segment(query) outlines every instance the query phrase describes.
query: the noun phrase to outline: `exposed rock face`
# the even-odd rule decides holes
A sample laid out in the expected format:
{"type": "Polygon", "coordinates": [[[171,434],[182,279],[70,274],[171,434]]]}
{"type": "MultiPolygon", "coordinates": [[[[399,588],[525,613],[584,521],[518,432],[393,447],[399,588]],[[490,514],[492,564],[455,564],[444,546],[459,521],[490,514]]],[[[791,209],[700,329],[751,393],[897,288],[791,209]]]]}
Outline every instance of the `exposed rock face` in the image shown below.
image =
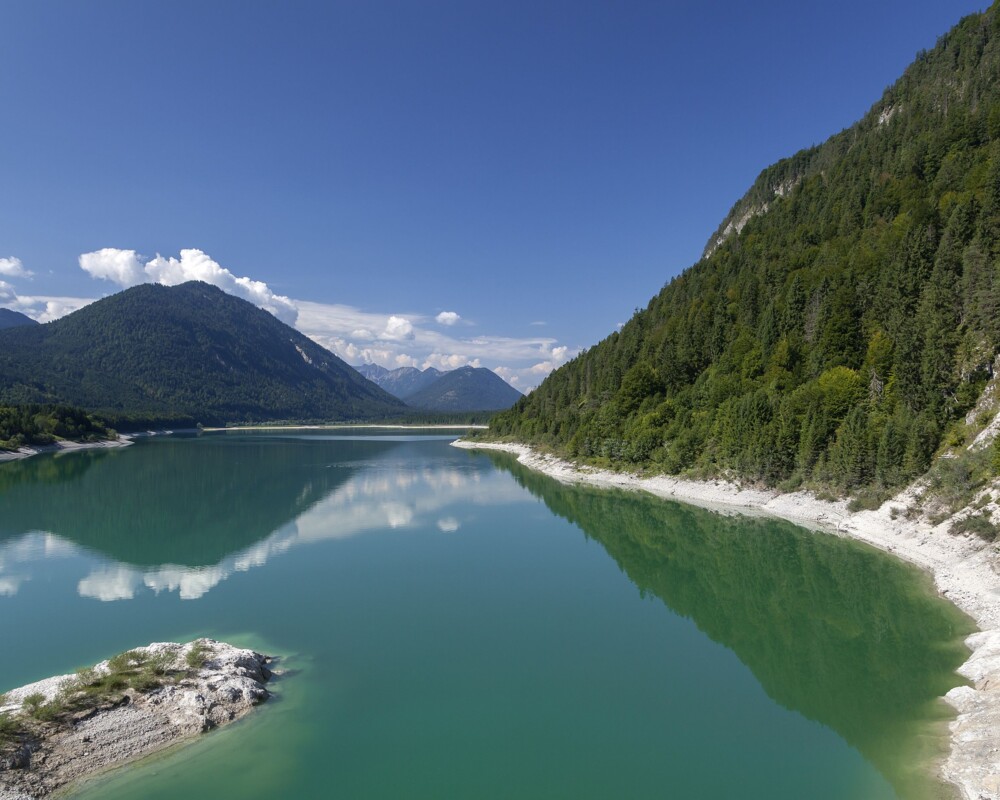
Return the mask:
{"type": "MultiPolygon", "coordinates": [[[[719,230],[710,239],[703,252],[702,258],[709,258],[731,235],[738,235],[750,220],[766,213],[770,207],[770,202],[766,201],[755,203],[748,199],[749,195],[740,200],[728,214],[719,230]]],[[[782,198],[789,194],[801,180],[801,176],[796,176],[782,181],[770,187],[773,198],[782,198]]]]}
{"type": "MultiPolygon", "coordinates": [[[[185,659],[196,644],[155,643],[137,651],[172,660],[171,669],[189,670],[184,678],[148,692],[129,690],[121,700],[78,715],[70,725],[41,725],[34,739],[16,750],[0,756],[0,800],[35,800],[91,775],[140,758],[240,718],[270,696],[265,684],[272,674],[267,666],[271,659],[260,654],[212,640],[199,640],[206,656],[203,666],[191,671],[185,659]]],[[[73,676],[69,675],[50,679],[8,692],[5,711],[18,710],[25,697],[42,693],[50,701],[73,676]]],[[[106,661],[94,668],[99,672],[108,670],[106,661]]]]}

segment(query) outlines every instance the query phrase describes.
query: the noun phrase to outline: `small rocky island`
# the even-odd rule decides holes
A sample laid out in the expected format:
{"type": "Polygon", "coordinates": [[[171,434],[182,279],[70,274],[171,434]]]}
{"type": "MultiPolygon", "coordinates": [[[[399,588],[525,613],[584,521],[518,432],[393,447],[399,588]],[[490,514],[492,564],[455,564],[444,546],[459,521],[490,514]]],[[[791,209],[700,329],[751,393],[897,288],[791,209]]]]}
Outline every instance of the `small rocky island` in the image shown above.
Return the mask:
{"type": "Polygon", "coordinates": [[[36,800],[95,774],[144,757],[242,717],[270,696],[265,684],[271,678],[270,657],[209,639],[200,639],[186,644],[156,643],[123,653],[88,669],[34,683],[0,695],[0,800],[36,800]]]}

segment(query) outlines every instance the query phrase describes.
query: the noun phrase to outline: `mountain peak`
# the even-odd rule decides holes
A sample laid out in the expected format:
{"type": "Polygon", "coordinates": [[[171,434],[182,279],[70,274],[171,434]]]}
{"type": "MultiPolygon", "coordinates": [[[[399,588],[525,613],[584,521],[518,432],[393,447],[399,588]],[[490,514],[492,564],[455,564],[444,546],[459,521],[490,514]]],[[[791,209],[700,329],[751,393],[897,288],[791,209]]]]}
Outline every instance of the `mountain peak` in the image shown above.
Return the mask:
{"type": "Polygon", "coordinates": [[[490,370],[480,367],[465,366],[442,374],[438,379],[420,391],[408,396],[407,401],[411,406],[427,410],[442,411],[468,411],[472,410],[487,411],[507,409],[523,395],[490,370]]]}
{"type": "Polygon", "coordinates": [[[415,367],[406,366],[390,370],[375,364],[367,364],[357,368],[360,373],[397,398],[406,401],[409,397],[430,385],[444,373],[432,367],[421,370],[415,367]]]}
{"type": "Polygon", "coordinates": [[[40,324],[34,320],[20,312],[5,308],[0,308],[0,330],[5,329],[23,326],[34,326],[40,324]]]}

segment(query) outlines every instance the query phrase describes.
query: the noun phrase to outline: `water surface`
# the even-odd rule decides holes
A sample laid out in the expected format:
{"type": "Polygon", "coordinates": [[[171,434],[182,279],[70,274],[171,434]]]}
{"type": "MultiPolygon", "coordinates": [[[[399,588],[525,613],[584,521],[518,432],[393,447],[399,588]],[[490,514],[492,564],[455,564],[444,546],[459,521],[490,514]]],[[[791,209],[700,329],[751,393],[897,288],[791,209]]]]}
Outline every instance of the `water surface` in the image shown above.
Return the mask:
{"type": "Polygon", "coordinates": [[[525,470],[508,457],[456,450],[445,435],[353,433],[245,433],[148,440],[126,449],[38,457],[0,466],[0,629],[7,656],[0,664],[0,690],[88,664],[138,644],[206,635],[281,654],[290,674],[274,684],[278,696],[250,718],[187,747],[83,788],[79,798],[326,798],[799,798],[920,800],[945,796],[928,767],[947,742],[942,694],[955,685],[969,623],[914,570],[866,547],[771,520],[725,516],[638,495],[565,486],[525,470]]]}

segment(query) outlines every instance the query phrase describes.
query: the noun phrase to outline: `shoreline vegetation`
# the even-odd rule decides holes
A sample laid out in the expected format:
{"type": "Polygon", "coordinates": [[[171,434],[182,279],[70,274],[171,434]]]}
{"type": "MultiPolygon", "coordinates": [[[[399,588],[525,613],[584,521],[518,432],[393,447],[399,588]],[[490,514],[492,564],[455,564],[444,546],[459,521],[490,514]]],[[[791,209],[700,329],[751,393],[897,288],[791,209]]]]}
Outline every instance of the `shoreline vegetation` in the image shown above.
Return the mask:
{"type": "Polygon", "coordinates": [[[0,800],[39,800],[105,772],[196,738],[202,733],[238,720],[271,695],[265,685],[272,676],[270,657],[208,638],[185,643],[157,643],[125,652],[75,674],[54,677],[0,694],[0,800]]]}
{"type": "Polygon", "coordinates": [[[119,438],[117,432],[110,427],[107,421],[81,409],[59,404],[0,405],[0,455],[11,452],[17,453],[23,450],[28,454],[34,449],[69,442],[80,444],[98,444],[119,438]]]}
{"type": "Polygon", "coordinates": [[[452,443],[458,448],[502,451],[514,455],[521,464],[562,482],[646,492],[664,499],[695,505],[722,513],[760,514],[782,518],[809,528],[859,540],[917,566],[930,574],[939,593],[972,618],[980,630],[965,639],[971,655],[957,671],[972,684],[951,689],[944,698],[958,714],[950,724],[950,752],[940,769],[941,778],[957,788],[964,800],[994,800],[1000,796],[1000,625],[1000,563],[995,546],[972,534],[955,535],[949,531],[965,509],[936,523],[907,516],[920,488],[913,485],[874,510],[849,510],[849,500],[824,500],[807,491],[781,492],[776,489],[749,488],[724,480],[693,480],[664,475],[646,476],[577,465],[522,444],[458,440],[452,443]]]}

